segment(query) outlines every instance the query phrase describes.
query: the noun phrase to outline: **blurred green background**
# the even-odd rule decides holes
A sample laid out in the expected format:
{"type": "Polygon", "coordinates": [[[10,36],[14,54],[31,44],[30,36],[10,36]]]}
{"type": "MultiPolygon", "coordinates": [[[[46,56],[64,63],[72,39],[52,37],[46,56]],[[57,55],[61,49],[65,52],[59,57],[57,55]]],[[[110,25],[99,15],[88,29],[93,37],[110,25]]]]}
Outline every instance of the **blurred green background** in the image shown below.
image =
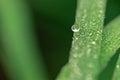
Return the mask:
{"type": "Polygon", "coordinates": [[[54,80],[57,75],[59,72],[62,66],[68,61],[68,57],[70,49],[72,38],[72,34],[71,27],[74,22],[75,12],[76,4],[76,0],[34,0],[36,1],[31,1],[32,4],[31,4],[35,21],[35,23],[36,27],[35,27],[39,42],[41,50],[42,50],[44,59],[46,64],[47,70],[48,68],[49,77],[50,75],[51,80],[54,80]]]}
{"type": "MultiPolygon", "coordinates": [[[[47,69],[47,70],[49,77],[50,80],[54,80],[58,74],[61,68],[67,63],[69,55],[70,47],[71,47],[72,35],[71,27],[74,23],[76,7],[77,1],[75,0],[26,0],[28,7],[29,7],[32,14],[34,26],[34,30],[37,37],[38,45],[41,50],[44,62],[47,69]]],[[[108,0],[108,1],[106,9],[105,21],[104,25],[105,25],[110,22],[113,18],[117,17],[120,13],[120,0],[108,0]]],[[[10,80],[10,78],[9,73],[7,73],[3,65],[2,66],[2,61],[0,58],[0,80],[10,80]]],[[[1,42],[0,48],[0,52],[3,53],[4,53],[3,47],[1,42]]]]}

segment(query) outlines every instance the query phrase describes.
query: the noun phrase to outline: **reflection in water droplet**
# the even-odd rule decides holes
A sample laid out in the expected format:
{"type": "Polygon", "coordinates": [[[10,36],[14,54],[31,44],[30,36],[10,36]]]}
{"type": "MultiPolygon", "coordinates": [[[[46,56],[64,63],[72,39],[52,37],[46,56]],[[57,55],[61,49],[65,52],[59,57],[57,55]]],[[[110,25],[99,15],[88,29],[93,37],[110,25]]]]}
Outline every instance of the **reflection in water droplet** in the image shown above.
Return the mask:
{"type": "Polygon", "coordinates": [[[73,32],[79,32],[80,28],[80,27],[76,24],[71,27],[71,28],[73,32]]]}

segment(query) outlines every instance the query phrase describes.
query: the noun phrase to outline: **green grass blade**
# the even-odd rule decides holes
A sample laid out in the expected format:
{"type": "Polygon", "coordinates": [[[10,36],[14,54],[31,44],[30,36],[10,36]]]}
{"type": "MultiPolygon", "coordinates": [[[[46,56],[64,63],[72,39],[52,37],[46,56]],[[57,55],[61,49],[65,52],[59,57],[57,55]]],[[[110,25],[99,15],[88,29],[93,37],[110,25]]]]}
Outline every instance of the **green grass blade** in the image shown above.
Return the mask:
{"type": "Polygon", "coordinates": [[[115,69],[119,56],[120,49],[118,49],[110,59],[107,63],[107,64],[104,68],[103,70],[102,68],[100,75],[99,74],[99,79],[97,80],[112,80],[115,69]]]}
{"type": "Polygon", "coordinates": [[[116,65],[115,72],[114,70],[113,80],[119,80],[120,78],[120,50],[119,48],[119,53],[118,58],[119,56],[118,61],[116,65]]]}
{"type": "Polygon", "coordinates": [[[120,26],[119,28],[120,22],[120,16],[118,17],[108,24],[104,29],[103,33],[103,37],[101,51],[101,66],[104,67],[108,64],[106,64],[114,54],[116,51],[120,46],[120,26]]]}
{"type": "Polygon", "coordinates": [[[4,59],[6,67],[11,71],[11,74],[13,78],[12,80],[47,80],[47,79],[43,65],[42,61],[38,54],[39,54],[39,50],[37,46],[33,30],[32,26],[33,26],[30,16],[31,16],[27,5],[24,0],[0,0],[0,8],[2,20],[2,25],[1,29],[2,33],[2,38],[4,46],[6,53],[7,54],[4,54],[5,59],[4,59]]]}
{"type": "MultiPolygon", "coordinates": [[[[102,47],[101,62],[102,66],[106,67],[104,66],[108,65],[106,63],[109,61],[116,51],[117,50],[120,48],[120,26],[119,28],[120,22],[120,16],[118,16],[118,17],[113,20],[113,21],[108,24],[104,30],[103,35],[102,47]]],[[[116,68],[114,73],[113,80],[119,80],[120,78],[120,71],[119,64],[120,66],[120,61],[118,58],[118,61],[116,65],[116,68]]],[[[119,52],[117,53],[120,53],[120,49],[119,52]]]]}
{"type": "Polygon", "coordinates": [[[72,27],[72,29],[74,33],[73,42],[72,41],[72,46],[70,54],[70,58],[68,63],[62,70],[60,74],[57,79],[58,80],[94,80],[98,79],[96,78],[100,70],[99,58],[101,46],[102,34],[103,22],[104,18],[104,14],[105,10],[106,0],[78,0],[77,8],[76,19],[75,23],[72,27]]]}

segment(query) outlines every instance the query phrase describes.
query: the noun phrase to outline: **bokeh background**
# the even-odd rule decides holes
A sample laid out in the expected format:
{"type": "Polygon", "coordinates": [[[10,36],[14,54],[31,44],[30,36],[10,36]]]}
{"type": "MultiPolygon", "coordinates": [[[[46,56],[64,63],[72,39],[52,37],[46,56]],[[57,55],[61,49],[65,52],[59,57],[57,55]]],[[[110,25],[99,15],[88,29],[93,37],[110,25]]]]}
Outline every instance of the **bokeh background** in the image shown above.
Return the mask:
{"type": "MultiPolygon", "coordinates": [[[[69,55],[72,40],[72,36],[73,32],[71,31],[71,27],[74,23],[75,17],[76,8],[77,0],[26,0],[27,5],[29,8],[32,15],[32,19],[34,26],[33,28],[37,38],[37,42],[40,50],[41,50],[43,58],[43,61],[46,67],[48,75],[50,80],[55,80],[55,79],[59,73],[62,67],[67,63],[69,55]]],[[[120,0],[108,0],[106,10],[105,21],[104,25],[105,25],[120,14],[120,0]]],[[[2,37],[1,36],[0,43],[0,80],[11,80],[10,72],[9,74],[4,66],[3,67],[3,62],[1,58],[1,53],[5,53],[2,41],[2,37]]],[[[0,24],[1,22],[1,17],[0,19],[0,24]]],[[[0,14],[1,16],[1,12],[0,14]]]]}

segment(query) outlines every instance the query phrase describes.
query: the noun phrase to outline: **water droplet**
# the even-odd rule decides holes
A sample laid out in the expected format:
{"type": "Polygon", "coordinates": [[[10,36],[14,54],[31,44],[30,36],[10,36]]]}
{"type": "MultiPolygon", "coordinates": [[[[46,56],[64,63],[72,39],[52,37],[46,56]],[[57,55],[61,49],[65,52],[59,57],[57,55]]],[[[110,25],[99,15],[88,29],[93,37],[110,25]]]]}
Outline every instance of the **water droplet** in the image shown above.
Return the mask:
{"type": "Polygon", "coordinates": [[[88,34],[91,36],[93,33],[88,34]]]}
{"type": "Polygon", "coordinates": [[[80,27],[76,24],[71,27],[71,28],[73,32],[79,32],[80,28],[80,27]]]}
{"type": "Polygon", "coordinates": [[[94,42],[93,40],[92,44],[96,44],[95,40],[94,42]]]}
{"type": "Polygon", "coordinates": [[[119,68],[120,66],[118,65],[116,65],[116,68],[119,68]]]}
{"type": "Polygon", "coordinates": [[[75,50],[78,50],[78,47],[75,47],[75,50]]]}
{"type": "Polygon", "coordinates": [[[101,34],[101,31],[97,31],[98,34],[101,34]]]}
{"type": "Polygon", "coordinates": [[[76,37],[75,40],[78,40],[78,37],[76,37]]]}

